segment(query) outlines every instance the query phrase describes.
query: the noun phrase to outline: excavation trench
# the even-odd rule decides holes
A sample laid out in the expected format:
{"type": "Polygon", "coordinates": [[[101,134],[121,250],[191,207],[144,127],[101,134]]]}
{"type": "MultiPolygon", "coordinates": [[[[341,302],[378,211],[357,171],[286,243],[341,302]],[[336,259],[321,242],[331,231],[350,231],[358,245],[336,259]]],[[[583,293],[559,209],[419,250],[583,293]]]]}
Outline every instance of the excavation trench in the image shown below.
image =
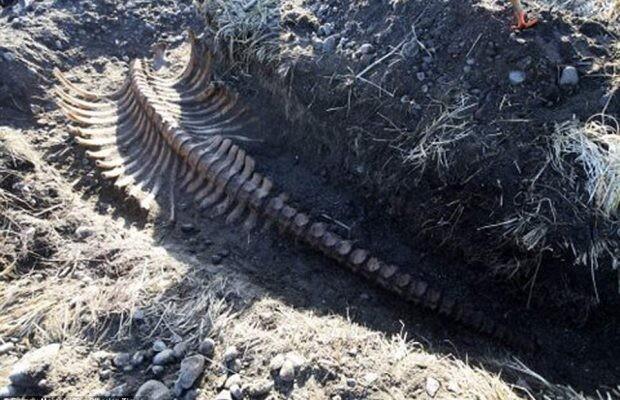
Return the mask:
{"type": "MultiPolygon", "coordinates": [[[[250,108],[250,115],[244,117],[248,123],[239,131],[227,136],[227,140],[244,149],[256,161],[256,173],[271,178],[276,188],[272,193],[286,192],[289,196],[288,205],[308,213],[309,219],[326,225],[344,240],[348,240],[356,249],[367,249],[382,260],[400,266],[402,272],[415,281],[423,281],[443,292],[458,303],[467,305],[502,325],[518,340],[507,340],[519,356],[554,379],[588,389],[591,379],[582,380],[583,372],[597,367],[602,373],[596,386],[614,383],[618,373],[615,358],[607,349],[619,339],[614,333],[615,320],[604,319],[605,309],[586,328],[576,329],[561,314],[538,308],[526,309],[520,292],[507,283],[486,277],[484,266],[469,265],[453,254],[440,254],[436,244],[423,235],[412,237],[415,227],[391,217],[386,211],[384,194],[373,191],[372,186],[361,185],[338,171],[324,171],[338,164],[320,157],[320,144],[312,143],[312,137],[322,138],[316,132],[327,128],[313,116],[300,112],[304,108],[298,103],[292,103],[287,91],[274,85],[272,71],[254,71],[251,79],[244,81],[238,77],[235,87],[241,94],[241,104],[250,108]],[[553,357],[540,357],[540,353],[551,354],[571,354],[574,360],[571,366],[558,372],[553,357]],[[594,344],[588,343],[593,336],[606,339],[594,344]],[[297,110],[292,120],[290,109],[297,110]],[[533,347],[539,347],[536,354],[531,351],[533,347]],[[307,145],[305,152],[299,142],[307,145]],[[312,121],[306,124],[299,121],[312,121]]],[[[235,242],[242,252],[271,267],[266,279],[260,272],[254,272],[257,280],[277,287],[284,282],[292,283],[292,289],[321,283],[313,278],[304,283],[304,274],[314,275],[318,272],[305,268],[293,268],[289,262],[295,255],[273,263],[273,254],[279,247],[299,244],[300,251],[310,252],[316,263],[326,270],[337,268],[339,264],[317,255],[311,246],[301,246],[307,239],[290,228],[287,240],[278,234],[246,233],[241,228],[234,228],[235,242]]],[[[183,149],[189,137],[184,132],[175,138],[178,127],[166,109],[166,92],[149,91],[147,80],[158,81],[142,73],[137,62],[130,69],[130,75],[137,76],[135,91],[147,94],[138,100],[145,106],[155,130],[162,129],[162,136],[175,151],[192,159],[191,152],[183,149]],[[155,107],[148,106],[149,102],[159,96],[155,107]]],[[[173,210],[181,203],[179,221],[199,221],[212,226],[203,230],[205,236],[218,222],[207,222],[199,208],[189,196],[168,199],[173,210]]],[[[338,295],[333,289],[317,293],[306,304],[329,301],[321,296],[338,295]]],[[[403,307],[405,312],[419,313],[414,306],[398,300],[390,300],[394,307],[403,307]]],[[[349,280],[359,283],[359,277],[337,272],[341,284],[349,280]]],[[[255,205],[254,211],[269,214],[271,203],[255,205]]],[[[160,138],[148,145],[151,152],[158,151],[164,144],[160,138]]],[[[181,109],[178,118],[192,120],[190,111],[181,109]]],[[[164,183],[173,188],[177,166],[172,168],[173,179],[164,183]]],[[[135,196],[142,202],[155,197],[147,194],[135,196]]],[[[272,221],[283,232],[289,224],[272,221]]],[[[330,126],[330,131],[347,130],[347,126],[330,126]]],[[[439,326],[452,323],[437,315],[439,326]]],[[[271,189],[266,189],[264,198],[272,200],[278,198],[266,196],[271,189]]],[[[286,295],[289,289],[275,288],[286,295]]],[[[163,183],[145,184],[159,188],[163,183]]],[[[161,202],[162,210],[168,207],[168,202],[161,202]]],[[[342,149],[331,149],[332,153],[342,153],[342,149]]],[[[465,325],[485,326],[479,322],[465,325]]],[[[375,318],[360,315],[362,320],[375,318]]],[[[126,98],[120,104],[127,106],[126,98]]]]}
{"type": "MultiPolygon", "coordinates": [[[[442,240],[426,233],[416,214],[416,196],[403,208],[394,205],[394,198],[403,197],[393,192],[395,184],[371,179],[367,173],[356,173],[355,168],[360,163],[372,166],[380,165],[385,149],[369,151],[359,157],[352,157],[353,137],[344,133],[350,132],[350,120],[323,119],[307,107],[308,101],[291,94],[312,85],[316,71],[300,72],[287,87],[274,69],[259,63],[249,66],[250,73],[232,74],[232,84],[257,118],[256,122],[243,130],[239,138],[245,150],[254,157],[262,173],[272,178],[277,187],[288,194],[296,207],[302,210],[310,210],[312,219],[330,224],[342,237],[353,240],[356,245],[368,249],[382,259],[400,266],[417,279],[421,279],[479,310],[538,347],[535,353],[528,352],[524,347],[515,350],[519,357],[538,371],[542,371],[553,379],[589,391],[596,385],[613,386],[620,375],[615,351],[620,345],[616,327],[619,322],[615,299],[594,309],[586,323],[581,324],[573,318],[583,305],[557,302],[558,289],[542,287],[533,292],[521,282],[511,282],[489,275],[489,266],[479,262],[465,262],[466,257],[442,240]],[[601,373],[595,384],[587,372],[594,369],[601,373]],[[343,133],[342,138],[332,137],[339,132],[343,133]]],[[[415,315],[426,314],[431,331],[441,337],[446,326],[455,326],[454,322],[433,312],[426,312],[374,287],[373,291],[382,293],[381,301],[415,315]]],[[[551,257],[543,274],[553,280],[565,274],[564,264],[551,257]]],[[[248,251],[265,261],[271,258],[259,239],[248,251]]],[[[298,280],[291,266],[282,265],[274,272],[275,276],[292,275],[289,279],[298,280]]],[[[338,268],[337,264],[310,252],[322,269],[338,268]]],[[[571,277],[573,283],[580,285],[584,280],[584,273],[578,269],[571,277]]],[[[360,283],[360,278],[344,271],[340,278],[360,283]]],[[[372,325],[378,318],[362,314],[359,319],[372,325]]],[[[471,349],[469,339],[456,339],[460,345],[471,349]]],[[[318,274],[317,270],[306,271],[298,266],[298,274],[318,274]]],[[[602,281],[614,281],[613,273],[607,272],[602,281]]],[[[275,235],[276,250],[285,244],[275,235]]],[[[455,236],[449,239],[459,243],[469,241],[455,236]]],[[[423,187],[421,193],[433,193],[433,188],[423,187]]],[[[256,278],[269,286],[270,279],[263,280],[259,273],[256,278]]],[[[314,109],[334,104],[311,104],[314,109]]],[[[301,245],[296,248],[307,253],[307,247],[301,245]]],[[[315,286],[316,280],[312,279],[306,284],[315,286]]],[[[614,291],[611,285],[604,290],[614,291]]]]}

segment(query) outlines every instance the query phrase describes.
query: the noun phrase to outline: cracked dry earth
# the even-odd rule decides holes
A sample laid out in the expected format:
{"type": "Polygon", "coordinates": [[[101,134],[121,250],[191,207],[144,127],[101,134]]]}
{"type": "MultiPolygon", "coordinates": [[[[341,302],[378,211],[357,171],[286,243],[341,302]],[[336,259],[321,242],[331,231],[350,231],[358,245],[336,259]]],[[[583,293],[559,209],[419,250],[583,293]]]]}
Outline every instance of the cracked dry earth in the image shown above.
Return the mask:
{"type": "MultiPolygon", "coordinates": [[[[11,28],[3,27],[3,39],[15,34],[10,54],[16,54],[15,76],[25,77],[2,111],[5,151],[2,188],[17,197],[29,198],[30,217],[21,225],[12,220],[10,227],[33,226],[31,235],[45,242],[45,225],[67,242],[68,253],[47,245],[45,253],[34,247],[34,259],[21,259],[12,273],[4,276],[2,306],[9,318],[0,319],[0,339],[8,345],[1,356],[0,378],[15,377],[14,366],[24,353],[37,347],[46,351],[30,356],[37,382],[29,382],[31,393],[48,392],[54,395],[87,395],[130,396],[138,393],[154,398],[308,398],[353,399],[575,397],[580,395],[563,385],[576,385],[591,395],[597,389],[614,397],[614,369],[605,361],[590,360],[547,381],[525,367],[541,353],[533,353],[537,332],[516,328],[525,314],[504,328],[510,310],[499,311],[480,296],[451,279],[453,295],[429,288],[424,280],[390,263],[420,258],[416,250],[403,245],[388,224],[375,229],[384,239],[355,241],[340,217],[359,206],[351,194],[325,185],[284,149],[269,146],[269,130],[252,118],[258,110],[247,110],[228,85],[212,79],[209,57],[202,44],[196,44],[187,69],[176,74],[156,74],[147,61],[130,59],[149,55],[143,39],[179,45],[186,29],[195,23],[188,4],[168,2],[104,2],[40,2],[24,16],[12,17],[11,28]],[[594,384],[573,376],[599,367],[594,384]],[[387,290],[377,290],[338,266],[344,266],[387,290]],[[287,191],[295,181],[294,197],[275,190],[284,175],[287,191]],[[52,76],[54,66],[70,73],[52,76]],[[51,193],[57,193],[51,205],[45,201],[51,193]],[[174,32],[157,39],[155,32],[174,32]],[[61,341],[61,348],[43,346],[61,341]],[[264,229],[265,221],[278,229],[264,229]],[[390,291],[411,302],[399,301],[390,291]],[[125,198],[122,188],[135,200],[125,198]]],[[[175,58],[187,59],[187,47],[175,49],[175,58]]],[[[562,354],[548,357],[554,363],[563,362],[562,354]]],[[[13,385],[13,389],[17,395],[24,385],[13,385]]],[[[535,319],[534,327],[548,327],[535,319]]]]}

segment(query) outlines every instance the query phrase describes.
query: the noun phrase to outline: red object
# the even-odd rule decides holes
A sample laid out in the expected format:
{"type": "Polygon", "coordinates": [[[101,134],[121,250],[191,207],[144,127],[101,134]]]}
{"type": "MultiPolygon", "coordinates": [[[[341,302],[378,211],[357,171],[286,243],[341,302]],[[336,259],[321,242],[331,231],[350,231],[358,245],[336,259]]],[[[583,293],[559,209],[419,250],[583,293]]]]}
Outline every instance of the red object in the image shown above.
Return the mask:
{"type": "Polygon", "coordinates": [[[525,11],[519,11],[515,13],[517,21],[516,25],[513,26],[513,29],[521,30],[530,28],[534,26],[538,23],[538,19],[535,18],[528,20],[525,11]]]}

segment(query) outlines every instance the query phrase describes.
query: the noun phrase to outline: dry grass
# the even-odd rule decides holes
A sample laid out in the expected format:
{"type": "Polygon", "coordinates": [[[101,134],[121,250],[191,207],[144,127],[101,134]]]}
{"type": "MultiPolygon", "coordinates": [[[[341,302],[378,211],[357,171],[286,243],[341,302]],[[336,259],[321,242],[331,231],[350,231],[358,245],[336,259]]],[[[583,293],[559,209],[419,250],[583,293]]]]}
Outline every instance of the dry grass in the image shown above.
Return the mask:
{"type": "Polygon", "coordinates": [[[337,316],[318,317],[311,312],[297,312],[274,300],[264,300],[256,304],[231,328],[229,339],[243,349],[247,358],[256,359],[283,354],[293,354],[304,360],[301,372],[309,377],[299,394],[304,398],[330,398],[335,395],[345,398],[400,399],[426,398],[426,379],[435,379],[442,385],[435,398],[440,399],[515,399],[520,398],[498,376],[449,356],[434,355],[426,352],[421,344],[410,340],[404,335],[387,336],[367,329],[337,316]],[[357,384],[353,387],[347,386],[346,379],[354,379],[357,384]]]}
{"type": "Polygon", "coordinates": [[[538,0],[543,4],[571,12],[582,17],[602,20],[610,22],[613,28],[613,23],[618,21],[620,18],[620,0],[538,0]]]}
{"type": "Polygon", "coordinates": [[[469,113],[475,104],[468,95],[462,95],[457,97],[452,104],[445,104],[439,101],[435,102],[439,109],[435,116],[429,123],[425,124],[416,132],[403,132],[399,139],[400,143],[397,148],[400,152],[404,163],[411,166],[421,176],[431,164],[435,165],[438,176],[443,177],[449,170],[456,156],[451,150],[460,142],[472,136],[471,122],[469,113]]]}
{"type": "MultiPolygon", "coordinates": [[[[280,0],[213,0],[205,1],[195,0],[194,3],[201,14],[205,15],[208,21],[216,21],[217,31],[213,32],[216,48],[228,48],[230,58],[237,60],[246,60],[252,57],[260,61],[271,61],[276,58],[279,40],[280,12],[280,0]]],[[[207,29],[211,29],[210,24],[207,29]]]]}
{"type": "MultiPolygon", "coordinates": [[[[0,165],[15,167],[10,158],[23,160],[30,168],[10,171],[32,184],[33,206],[26,207],[12,197],[12,187],[0,186],[3,205],[0,216],[7,238],[20,239],[20,231],[32,228],[51,245],[49,253],[39,254],[25,241],[15,248],[39,255],[36,262],[26,262],[14,254],[14,268],[0,280],[0,338],[17,337],[26,348],[54,342],[63,343],[60,359],[49,378],[53,383],[72,382],[70,387],[61,384],[52,394],[70,396],[90,394],[101,388],[94,350],[114,348],[129,339],[143,343],[146,348],[156,336],[173,342],[181,339],[194,343],[210,335],[218,341],[218,353],[209,368],[216,374],[221,374],[221,359],[224,346],[235,345],[243,351],[244,375],[254,379],[270,377],[264,366],[277,354],[295,352],[305,359],[302,375],[306,381],[295,389],[296,396],[308,398],[328,398],[337,394],[368,398],[408,399],[424,396],[426,378],[436,379],[441,385],[436,399],[517,399],[514,389],[497,375],[451,357],[430,354],[419,344],[401,335],[391,336],[369,330],[338,316],[318,316],[309,311],[301,312],[284,305],[249,283],[243,275],[204,264],[195,259],[157,245],[148,234],[93,212],[90,205],[71,193],[70,186],[36,157],[36,153],[14,132],[3,134],[3,156],[0,165]],[[41,215],[38,206],[46,207],[44,188],[59,191],[54,208],[41,215]],[[88,234],[75,232],[77,226],[88,227],[88,234]],[[347,384],[346,378],[357,379],[355,388],[347,384]],[[48,225],[50,231],[40,231],[42,225],[48,225]]],[[[218,390],[211,382],[206,382],[201,390],[208,397],[218,390]]]]}

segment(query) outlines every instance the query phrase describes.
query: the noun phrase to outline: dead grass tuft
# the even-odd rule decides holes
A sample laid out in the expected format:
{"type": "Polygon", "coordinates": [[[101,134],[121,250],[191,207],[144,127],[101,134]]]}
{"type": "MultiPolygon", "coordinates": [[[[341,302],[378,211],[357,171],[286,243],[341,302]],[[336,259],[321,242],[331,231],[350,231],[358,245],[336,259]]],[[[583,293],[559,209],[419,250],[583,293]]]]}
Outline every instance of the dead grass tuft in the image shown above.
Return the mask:
{"type": "Polygon", "coordinates": [[[403,132],[399,139],[400,143],[398,147],[404,163],[410,165],[421,176],[428,167],[429,163],[434,163],[438,176],[445,177],[455,159],[455,155],[451,151],[457,144],[473,134],[470,124],[470,116],[468,112],[476,105],[468,95],[459,95],[452,104],[446,104],[438,101],[434,103],[439,107],[439,111],[430,123],[425,124],[418,132],[403,132]]]}
{"type": "MultiPolygon", "coordinates": [[[[228,48],[230,59],[239,60],[255,59],[261,62],[274,60],[277,56],[279,36],[279,30],[280,0],[213,0],[207,1],[195,0],[194,3],[201,14],[205,15],[208,21],[217,21],[217,31],[213,31],[216,48],[228,48]]],[[[208,29],[212,29],[208,23],[208,29]]]]}

